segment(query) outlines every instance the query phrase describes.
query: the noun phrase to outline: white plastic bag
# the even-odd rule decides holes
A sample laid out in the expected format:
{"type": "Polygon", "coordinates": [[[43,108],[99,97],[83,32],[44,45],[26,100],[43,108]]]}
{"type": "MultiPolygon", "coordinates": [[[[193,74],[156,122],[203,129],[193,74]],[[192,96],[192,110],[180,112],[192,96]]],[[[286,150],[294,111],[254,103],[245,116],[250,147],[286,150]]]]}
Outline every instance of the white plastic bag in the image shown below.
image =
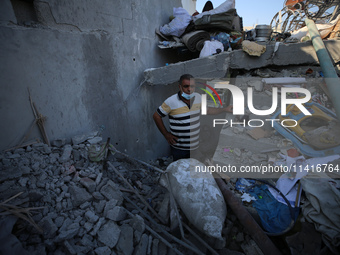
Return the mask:
{"type": "Polygon", "coordinates": [[[160,27],[160,31],[163,35],[170,36],[170,35],[174,36],[179,37],[184,33],[186,28],[189,24],[192,18],[189,14],[184,8],[180,7],[176,8],[173,8],[173,14],[175,18],[168,24],[166,24],[160,27]]]}
{"type": "Polygon", "coordinates": [[[222,53],[224,51],[224,47],[222,43],[219,41],[214,40],[212,41],[205,41],[202,49],[199,56],[200,58],[212,55],[217,53],[217,49],[220,49],[222,53]]]}

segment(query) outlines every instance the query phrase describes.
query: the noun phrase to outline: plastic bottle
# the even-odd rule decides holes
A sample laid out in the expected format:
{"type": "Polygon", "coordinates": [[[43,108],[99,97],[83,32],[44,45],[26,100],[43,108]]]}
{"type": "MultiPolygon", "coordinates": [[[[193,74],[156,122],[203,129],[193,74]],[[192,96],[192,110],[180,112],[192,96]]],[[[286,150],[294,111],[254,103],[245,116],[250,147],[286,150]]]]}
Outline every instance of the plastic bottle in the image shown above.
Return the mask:
{"type": "Polygon", "coordinates": [[[225,52],[226,51],[227,51],[230,46],[229,41],[230,43],[230,35],[224,32],[221,32],[216,36],[218,41],[219,41],[223,44],[225,52]]]}

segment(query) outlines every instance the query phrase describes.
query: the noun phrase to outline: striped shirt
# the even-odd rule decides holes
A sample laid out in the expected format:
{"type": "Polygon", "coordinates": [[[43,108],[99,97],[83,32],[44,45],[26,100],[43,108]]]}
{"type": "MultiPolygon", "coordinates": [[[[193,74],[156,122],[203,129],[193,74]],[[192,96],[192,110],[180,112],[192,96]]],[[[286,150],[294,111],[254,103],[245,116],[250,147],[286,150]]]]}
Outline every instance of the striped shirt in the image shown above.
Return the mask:
{"type": "Polygon", "coordinates": [[[180,91],[178,93],[166,99],[161,106],[157,109],[157,113],[162,117],[169,116],[169,125],[171,133],[175,136],[178,137],[177,144],[171,145],[175,148],[185,150],[193,150],[199,147],[200,118],[201,106],[201,95],[197,93],[194,93],[194,97],[189,106],[182,100],[180,96],[180,91]]]}

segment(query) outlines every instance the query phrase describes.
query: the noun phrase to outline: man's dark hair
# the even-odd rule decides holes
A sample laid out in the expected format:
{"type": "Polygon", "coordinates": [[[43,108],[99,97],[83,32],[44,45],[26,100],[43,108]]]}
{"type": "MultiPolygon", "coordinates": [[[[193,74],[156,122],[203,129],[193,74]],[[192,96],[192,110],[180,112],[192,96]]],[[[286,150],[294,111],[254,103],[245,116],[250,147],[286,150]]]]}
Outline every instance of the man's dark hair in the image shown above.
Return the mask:
{"type": "Polygon", "coordinates": [[[189,80],[195,78],[190,74],[184,74],[180,77],[179,84],[182,85],[182,81],[185,80],[189,80]]]}

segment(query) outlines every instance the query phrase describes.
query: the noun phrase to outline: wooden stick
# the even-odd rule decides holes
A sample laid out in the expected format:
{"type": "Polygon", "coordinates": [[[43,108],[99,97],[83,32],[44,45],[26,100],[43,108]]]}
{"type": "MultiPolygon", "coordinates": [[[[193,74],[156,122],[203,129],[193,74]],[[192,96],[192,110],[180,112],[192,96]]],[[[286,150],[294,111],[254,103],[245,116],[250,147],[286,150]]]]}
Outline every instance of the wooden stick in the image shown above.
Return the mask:
{"type": "Polygon", "coordinates": [[[163,174],[166,172],[161,169],[155,166],[149,164],[145,162],[138,159],[132,157],[124,153],[119,151],[115,148],[114,149],[115,152],[120,154],[130,159],[139,163],[156,171],[163,174]]]}
{"type": "Polygon", "coordinates": [[[165,224],[165,221],[159,216],[157,212],[154,211],[154,210],[145,200],[138,192],[137,190],[133,188],[133,187],[123,176],[111,163],[112,162],[107,162],[109,165],[113,170],[128,186],[137,196],[156,217],[164,224],[165,224]]]}
{"type": "Polygon", "coordinates": [[[217,255],[219,254],[210,246],[198,235],[187,225],[183,222],[183,225],[195,238],[209,250],[212,254],[217,255]]]}
{"type": "Polygon", "coordinates": [[[10,201],[21,195],[24,192],[21,192],[0,203],[0,208],[6,211],[5,213],[0,213],[0,214],[4,215],[8,214],[12,214],[20,218],[25,220],[33,225],[38,231],[42,233],[43,232],[42,230],[35,222],[31,217],[30,214],[30,210],[42,209],[45,207],[39,207],[33,208],[35,207],[25,208],[21,208],[15,205],[7,204],[10,201]]]}
{"type": "MultiPolygon", "coordinates": [[[[164,238],[155,231],[150,227],[146,224],[145,225],[146,229],[153,235],[159,239],[167,246],[171,249],[174,250],[175,253],[181,255],[185,255],[179,251],[175,248],[174,248],[172,244],[170,243],[164,238]]],[[[135,215],[133,214],[127,210],[127,213],[132,217],[135,215]]]]}
{"type": "MultiPolygon", "coordinates": [[[[182,241],[169,233],[167,230],[165,230],[163,226],[158,224],[139,207],[130,199],[128,197],[124,196],[125,199],[130,203],[148,219],[156,228],[158,230],[163,233],[174,241],[185,247],[189,249],[197,254],[203,255],[203,253],[195,247],[194,247],[187,243],[182,241]]],[[[126,212],[128,212],[130,216],[133,215],[133,214],[128,211],[126,212]]],[[[147,226],[147,224],[144,225],[147,226]]]]}
{"type": "Polygon", "coordinates": [[[35,104],[32,100],[31,93],[30,94],[30,89],[28,88],[29,99],[30,103],[35,119],[35,124],[36,122],[38,126],[43,137],[44,142],[50,147],[51,145],[44,126],[44,122],[46,118],[41,114],[39,112],[35,104]]]}
{"type": "Polygon", "coordinates": [[[9,202],[11,200],[12,200],[17,197],[21,195],[23,192],[20,192],[15,195],[11,197],[3,202],[1,202],[1,204],[5,204],[9,202]]]}
{"type": "Polygon", "coordinates": [[[45,117],[41,114],[38,111],[36,106],[34,102],[33,101],[33,105],[36,111],[38,117],[37,122],[38,125],[44,140],[46,144],[50,147],[50,143],[44,126],[45,117]]]}
{"type": "Polygon", "coordinates": [[[129,189],[121,188],[119,188],[121,192],[122,191],[123,192],[133,193],[135,192],[129,189]]]}
{"type": "Polygon", "coordinates": [[[17,146],[13,147],[10,148],[5,150],[5,152],[14,150],[20,148],[26,147],[40,142],[38,138],[37,141],[31,141],[17,146]]]}

